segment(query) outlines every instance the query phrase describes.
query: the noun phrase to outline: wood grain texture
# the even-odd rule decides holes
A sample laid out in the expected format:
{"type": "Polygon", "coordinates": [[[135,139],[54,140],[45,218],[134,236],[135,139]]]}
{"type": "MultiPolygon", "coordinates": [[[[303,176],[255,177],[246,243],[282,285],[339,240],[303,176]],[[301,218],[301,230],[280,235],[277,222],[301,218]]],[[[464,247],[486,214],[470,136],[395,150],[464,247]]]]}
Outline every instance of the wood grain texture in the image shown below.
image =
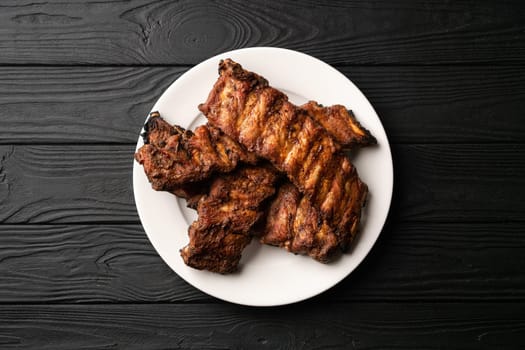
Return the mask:
{"type": "Polygon", "coordinates": [[[525,349],[525,238],[523,234],[525,205],[525,123],[525,7],[521,1],[464,0],[443,2],[433,0],[299,1],[121,0],[3,0],[0,5],[0,349],[342,349],[525,349]],[[363,91],[377,111],[392,143],[395,171],[395,192],[388,222],[372,251],[351,275],[326,292],[310,300],[293,305],[274,308],[248,308],[221,302],[183,282],[157,255],[140,225],[133,200],[132,173],[134,144],[146,115],[167,86],[193,65],[217,53],[248,46],[277,46],[303,51],[336,66],[363,91]]]}
{"type": "Polygon", "coordinates": [[[0,64],[194,64],[219,52],[250,46],[274,46],[295,49],[312,54],[331,63],[374,64],[401,64],[486,63],[523,63],[525,55],[524,7],[517,1],[492,2],[467,0],[442,3],[434,1],[330,1],[310,0],[306,2],[280,1],[245,2],[241,1],[220,2],[187,0],[174,2],[153,0],[111,1],[56,1],[36,2],[28,0],[6,0],[0,6],[0,64]]]}
{"type": "Polygon", "coordinates": [[[136,143],[142,124],[154,103],[168,86],[187,69],[177,68],[134,67],[130,68],[72,67],[0,67],[0,99],[2,127],[0,133],[0,142],[5,144],[20,143],[136,143]]]}
{"type": "MultiPolygon", "coordinates": [[[[108,145],[0,146],[0,223],[74,223],[121,222],[138,223],[132,192],[132,171],[134,146],[108,145]]],[[[514,220],[522,221],[525,204],[522,200],[525,180],[525,144],[439,145],[401,145],[393,147],[395,186],[391,215],[394,220],[463,222],[474,221],[488,222],[514,220]]],[[[372,192],[370,200],[374,200],[372,192]]]]}
{"type": "Polygon", "coordinates": [[[523,304],[455,304],[407,303],[385,304],[380,303],[330,304],[303,303],[286,307],[253,309],[223,305],[112,305],[54,306],[0,306],[0,343],[4,349],[34,348],[55,350],[77,348],[174,349],[338,349],[342,348],[357,349],[401,348],[434,349],[440,348],[469,349],[519,348],[525,346],[525,309],[523,304]]]}
{"type": "Polygon", "coordinates": [[[0,146],[0,222],[11,223],[48,222],[134,222],[138,221],[133,199],[131,172],[132,168],[134,146],[117,146],[92,145],[88,146],[0,146]]]}
{"type": "Polygon", "coordinates": [[[451,300],[461,302],[486,300],[497,301],[522,301],[524,297],[525,285],[522,272],[525,265],[523,227],[523,223],[460,223],[388,222],[376,244],[364,261],[351,275],[334,288],[328,291],[322,296],[322,300],[411,301],[417,300],[434,301],[451,300]]]}
{"type": "Polygon", "coordinates": [[[394,169],[394,196],[392,202],[391,217],[395,219],[425,221],[432,220],[446,222],[492,221],[523,220],[525,205],[514,202],[513,198],[523,198],[525,187],[522,181],[525,169],[521,159],[525,159],[525,144],[437,145],[395,145],[393,153],[394,169]]]}
{"type": "MultiPolygon", "coordinates": [[[[146,116],[163,91],[189,67],[21,67],[0,67],[0,140],[0,144],[41,143],[135,143],[146,116]]],[[[369,99],[381,118],[391,142],[396,143],[470,143],[525,142],[525,125],[522,121],[525,110],[525,70],[521,67],[369,67],[365,66],[347,67],[338,66],[340,70],[358,86],[369,99]]]]}
{"type": "MultiPolygon", "coordinates": [[[[140,225],[13,225],[2,225],[0,229],[0,241],[3,247],[0,253],[0,303],[33,302],[59,303],[70,302],[121,302],[139,301],[146,302],[169,301],[207,300],[211,299],[181,280],[161,259],[152,247],[140,225]]],[[[174,247],[174,254],[178,254],[179,247],[174,247]]],[[[174,232],[174,234],[188,234],[185,232],[174,232]]]]}
{"type": "MultiPolygon", "coordinates": [[[[140,225],[1,225],[0,233],[0,303],[103,303],[218,302],[184,282],[162,261],[149,242],[140,225]]],[[[521,225],[509,223],[484,224],[434,223],[389,223],[368,257],[352,274],[330,290],[313,299],[313,302],[326,303],[342,302],[421,301],[443,300],[460,302],[471,301],[521,301],[525,296],[524,257],[525,241],[521,225]]],[[[178,247],[173,247],[173,254],[178,256],[178,247]]],[[[187,232],[172,232],[183,235],[187,232]]]]}

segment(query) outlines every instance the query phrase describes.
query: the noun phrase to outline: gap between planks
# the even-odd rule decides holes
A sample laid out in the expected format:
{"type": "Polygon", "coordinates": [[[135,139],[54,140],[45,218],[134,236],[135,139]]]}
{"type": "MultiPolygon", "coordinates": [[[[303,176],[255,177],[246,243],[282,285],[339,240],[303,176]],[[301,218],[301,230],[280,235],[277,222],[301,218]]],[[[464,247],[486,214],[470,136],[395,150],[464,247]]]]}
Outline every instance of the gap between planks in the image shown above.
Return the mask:
{"type": "Polygon", "coordinates": [[[317,305],[333,305],[337,304],[344,305],[360,303],[359,304],[439,304],[459,305],[472,304],[494,305],[505,304],[514,304],[525,301],[521,298],[513,298],[487,301],[486,299],[472,299],[460,300],[457,298],[441,298],[433,300],[415,298],[399,300],[395,299],[363,299],[357,298],[349,300],[338,300],[334,302],[330,300],[321,298],[317,296],[297,302],[288,304],[273,306],[252,306],[233,303],[225,301],[209,296],[210,300],[203,301],[203,300],[174,301],[170,302],[163,301],[159,302],[148,302],[144,301],[140,302],[134,301],[104,302],[13,302],[0,302],[0,307],[5,306],[66,306],[64,305],[73,306],[122,305],[138,306],[157,305],[230,305],[241,307],[259,309],[273,309],[287,307],[291,307],[303,304],[315,303],[317,305]]]}
{"type": "MultiPolygon", "coordinates": [[[[512,68],[521,67],[525,68],[525,62],[490,62],[468,62],[446,63],[381,63],[373,64],[369,63],[365,64],[359,63],[342,63],[330,64],[333,68],[343,67],[370,68],[393,67],[405,68],[416,67],[475,67],[479,68],[486,67],[496,67],[501,68],[508,67],[512,68]]],[[[37,68],[41,67],[52,68],[59,68],[63,67],[70,68],[185,68],[189,69],[205,61],[205,60],[189,64],[158,64],[154,63],[150,64],[121,64],[111,63],[107,64],[99,63],[82,64],[76,63],[69,63],[65,62],[60,64],[54,63],[0,63],[0,68],[18,67],[37,68]]]]}

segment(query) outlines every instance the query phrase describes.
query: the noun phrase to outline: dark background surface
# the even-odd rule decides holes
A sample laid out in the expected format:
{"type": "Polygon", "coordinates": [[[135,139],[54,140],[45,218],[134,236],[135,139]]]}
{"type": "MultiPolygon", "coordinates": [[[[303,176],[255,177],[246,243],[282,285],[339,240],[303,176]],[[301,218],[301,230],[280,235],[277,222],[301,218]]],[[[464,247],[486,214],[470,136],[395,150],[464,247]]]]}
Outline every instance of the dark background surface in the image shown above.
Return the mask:
{"type": "Polygon", "coordinates": [[[525,8],[522,1],[255,1],[49,1],[3,0],[0,9],[0,348],[69,349],[84,348],[175,349],[450,348],[472,349],[525,348],[525,224],[525,8]],[[148,241],[137,216],[132,193],[132,157],[139,130],[154,102],[177,77],[204,59],[220,52],[250,46],[275,46],[298,50],[318,57],[342,71],[362,90],[377,110],[391,142],[395,174],[395,189],[389,219],[375,247],[356,271],[332,289],[307,301],[283,307],[257,308],[232,305],[207,296],[185,283],[163,263],[148,241]]]}

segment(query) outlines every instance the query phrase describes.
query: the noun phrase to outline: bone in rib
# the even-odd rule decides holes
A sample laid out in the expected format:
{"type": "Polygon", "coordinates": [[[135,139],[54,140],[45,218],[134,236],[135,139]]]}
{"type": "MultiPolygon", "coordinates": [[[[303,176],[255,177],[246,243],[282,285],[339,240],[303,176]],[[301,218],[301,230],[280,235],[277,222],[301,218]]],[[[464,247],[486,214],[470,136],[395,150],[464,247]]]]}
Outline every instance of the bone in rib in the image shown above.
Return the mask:
{"type": "Polygon", "coordinates": [[[341,151],[341,145],[334,141],[325,128],[317,122],[304,110],[289,102],[286,95],[270,86],[264,78],[252,72],[245,70],[237,62],[228,59],[221,61],[219,67],[219,77],[208,97],[207,101],[199,106],[211,125],[218,128],[261,158],[267,159],[280,171],[284,172],[288,178],[319,212],[320,218],[335,225],[335,233],[343,244],[357,233],[362,210],[368,191],[367,186],[359,178],[355,168],[341,151]]]}

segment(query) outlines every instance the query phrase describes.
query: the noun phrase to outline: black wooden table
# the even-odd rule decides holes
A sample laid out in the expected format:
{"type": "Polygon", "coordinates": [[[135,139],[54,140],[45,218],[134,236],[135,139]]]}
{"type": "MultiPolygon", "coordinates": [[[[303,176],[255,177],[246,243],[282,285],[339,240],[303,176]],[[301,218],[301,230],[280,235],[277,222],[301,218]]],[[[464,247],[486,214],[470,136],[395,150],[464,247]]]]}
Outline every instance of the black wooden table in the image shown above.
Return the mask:
{"type": "Polygon", "coordinates": [[[164,348],[224,349],[397,348],[525,348],[525,115],[525,7],[521,1],[255,1],[75,1],[3,0],[0,9],[0,348],[68,349],[91,348],[159,349],[164,348]],[[191,287],[163,263],[148,241],[136,213],[132,188],[132,157],[139,130],[149,109],[171,82],[194,65],[219,52],[250,46],[274,46],[299,50],[329,62],[355,82],[376,108],[392,144],[395,173],[395,190],[389,218],[377,244],[359,268],[334,288],[312,299],[289,306],[269,308],[244,307],[219,301],[191,287]]]}

